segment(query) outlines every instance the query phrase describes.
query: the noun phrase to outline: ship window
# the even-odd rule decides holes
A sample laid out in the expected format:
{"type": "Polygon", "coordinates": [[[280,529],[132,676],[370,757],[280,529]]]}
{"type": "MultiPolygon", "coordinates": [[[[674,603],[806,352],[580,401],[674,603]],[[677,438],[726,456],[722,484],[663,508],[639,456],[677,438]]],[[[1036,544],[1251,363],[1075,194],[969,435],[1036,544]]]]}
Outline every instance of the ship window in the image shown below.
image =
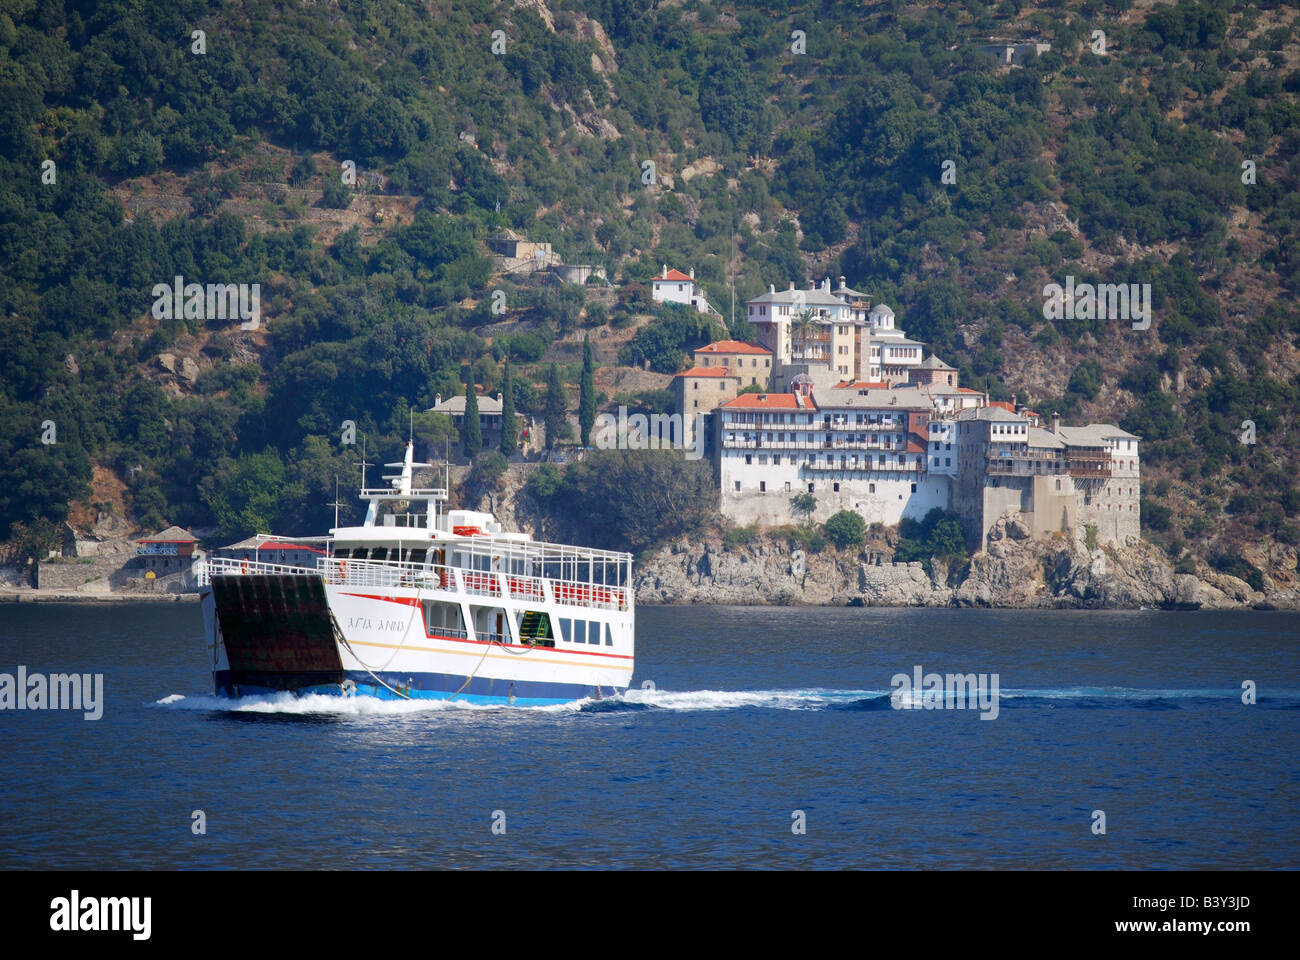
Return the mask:
{"type": "Polygon", "coordinates": [[[339,559],[346,559],[350,557],[350,548],[343,548],[335,551],[334,556],[339,559]]]}
{"type": "Polygon", "coordinates": [[[384,561],[388,559],[388,548],[382,547],[372,548],[370,558],[371,560],[384,561]]]}
{"type": "Polygon", "coordinates": [[[418,565],[424,565],[427,553],[427,548],[419,548],[411,551],[408,558],[410,563],[418,565]]]}
{"type": "Polygon", "coordinates": [[[560,618],[561,637],[564,642],[571,642],[572,632],[572,626],[573,622],[571,618],[560,618]]]}
{"type": "Polygon", "coordinates": [[[609,646],[613,646],[612,635],[612,625],[609,625],[605,631],[605,645],[609,646]]]}

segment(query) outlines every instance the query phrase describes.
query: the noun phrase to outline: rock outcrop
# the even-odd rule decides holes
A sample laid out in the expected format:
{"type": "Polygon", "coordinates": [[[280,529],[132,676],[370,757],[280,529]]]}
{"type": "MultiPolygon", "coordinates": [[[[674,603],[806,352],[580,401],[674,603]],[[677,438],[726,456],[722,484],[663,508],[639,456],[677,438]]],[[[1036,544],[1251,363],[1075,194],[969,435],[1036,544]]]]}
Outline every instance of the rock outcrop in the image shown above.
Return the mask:
{"type": "Polygon", "coordinates": [[[1175,573],[1161,552],[1147,545],[1088,550],[1083,543],[1060,536],[1046,541],[1032,541],[1028,529],[1016,519],[1003,519],[991,531],[989,550],[978,553],[959,569],[950,570],[936,558],[928,574],[921,563],[890,563],[873,554],[831,550],[809,554],[780,540],[761,536],[742,546],[728,550],[718,537],[672,543],[636,567],[635,583],[638,602],[761,605],[963,606],[970,607],[1232,609],[1261,606],[1300,610],[1300,592],[1266,579],[1265,591],[1255,591],[1242,580],[1206,569],[1198,575],[1175,573]]]}

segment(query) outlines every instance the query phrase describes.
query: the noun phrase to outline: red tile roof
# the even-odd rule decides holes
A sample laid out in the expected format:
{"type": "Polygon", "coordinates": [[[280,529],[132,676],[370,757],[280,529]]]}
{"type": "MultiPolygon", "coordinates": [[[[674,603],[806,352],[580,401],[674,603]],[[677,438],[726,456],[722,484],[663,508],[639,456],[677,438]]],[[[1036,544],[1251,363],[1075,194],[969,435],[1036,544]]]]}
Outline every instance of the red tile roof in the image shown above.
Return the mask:
{"type": "Polygon", "coordinates": [[[750,393],[740,395],[722,405],[727,408],[785,409],[799,409],[795,395],[788,393],[776,393],[760,394],[750,393]]]}
{"type": "Polygon", "coordinates": [[[254,550],[269,549],[281,549],[306,550],[320,554],[325,555],[326,551],[320,549],[306,544],[298,544],[287,542],[269,541],[263,543],[254,550]]]}
{"type": "Polygon", "coordinates": [[[978,394],[982,394],[982,391],[971,388],[963,387],[958,387],[957,390],[963,393],[978,394]]]}
{"type": "Polygon", "coordinates": [[[994,407],[998,407],[1006,410],[1014,414],[1016,411],[1013,403],[1002,401],[991,401],[989,405],[994,407]]]}
{"type": "Polygon", "coordinates": [[[731,372],[725,367],[697,366],[676,375],[676,378],[691,377],[708,377],[721,378],[732,376],[731,372]]]}
{"type": "Polygon", "coordinates": [[[724,340],[709,344],[696,350],[695,353],[738,354],[745,354],[770,355],[771,351],[763,347],[754,344],[733,340],[724,340]]]}
{"type": "Polygon", "coordinates": [[[690,276],[674,269],[668,271],[662,276],[657,276],[652,279],[658,281],[667,281],[694,282],[690,276]]]}

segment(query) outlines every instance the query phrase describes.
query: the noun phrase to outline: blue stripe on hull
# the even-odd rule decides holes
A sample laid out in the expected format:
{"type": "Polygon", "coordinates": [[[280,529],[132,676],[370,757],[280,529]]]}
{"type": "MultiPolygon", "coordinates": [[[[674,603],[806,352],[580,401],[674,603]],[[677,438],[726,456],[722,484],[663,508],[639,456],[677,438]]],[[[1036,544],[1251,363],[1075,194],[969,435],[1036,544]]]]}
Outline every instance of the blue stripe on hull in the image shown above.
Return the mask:
{"type": "MultiPolygon", "coordinates": [[[[345,678],[355,684],[357,694],[386,700],[415,699],[444,700],[452,698],[469,703],[506,704],[529,706],[560,704],[581,699],[615,695],[622,692],[615,688],[572,684],[474,677],[466,687],[464,676],[431,673],[411,674],[377,674],[385,683],[405,696],[400,695],[377,684],[371,675],[363,671],[349,671],[345,678]]],[[[213,674],[217,695],[234,696],[229,671],[219,671],[213,674]]],[[[286,691],[278,687],[244,684],[239,685],[238,695],[263,695],[286,691]]],[[[292,691],[299,694],[311,693],[329,695],[343,695],[340,686],[331,684],[297,689],[292,691]]]]}

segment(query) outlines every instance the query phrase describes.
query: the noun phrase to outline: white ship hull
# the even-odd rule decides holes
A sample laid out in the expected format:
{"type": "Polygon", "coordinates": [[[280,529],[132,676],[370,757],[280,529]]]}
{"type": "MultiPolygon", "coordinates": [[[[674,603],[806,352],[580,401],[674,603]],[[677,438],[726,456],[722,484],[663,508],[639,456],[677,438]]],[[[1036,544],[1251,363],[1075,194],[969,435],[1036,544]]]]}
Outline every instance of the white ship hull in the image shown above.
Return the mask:
{"type": "Polygon", "coordinates": [[[432,570],[401,565],[325,560],[316,568],[230,561],[208,563],[200,596],[217,693],[235,696],[283,690],[417,699],[426,698],[526,705],[558,703],[621,694],[631,683],[634,658],[634,609],[630,588],[443,568],[432,570]],[[549,626],[543,639],[527,632],[544,620],[549,626]]]}

